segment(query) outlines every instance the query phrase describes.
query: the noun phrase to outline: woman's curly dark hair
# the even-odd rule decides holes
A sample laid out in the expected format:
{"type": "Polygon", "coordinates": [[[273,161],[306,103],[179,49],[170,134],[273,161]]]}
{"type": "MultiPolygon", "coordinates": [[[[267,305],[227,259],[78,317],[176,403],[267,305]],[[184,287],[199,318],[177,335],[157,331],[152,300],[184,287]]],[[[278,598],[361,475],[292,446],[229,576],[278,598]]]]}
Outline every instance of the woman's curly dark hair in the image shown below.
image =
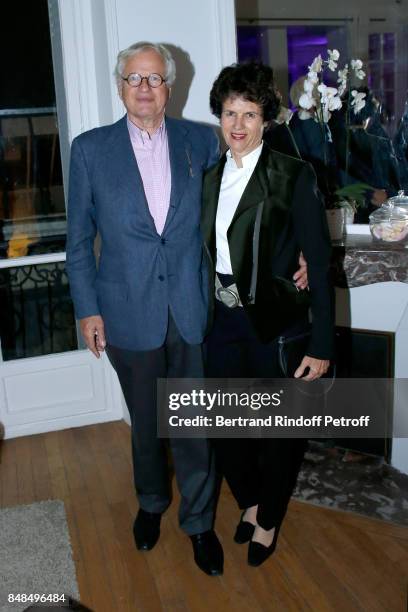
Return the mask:
{"type": "Polygon", "coordinates": [[[281,97],[276,88],[272,68],[261,63],[257,62],[247,62],[249,63],[236,64],[223,68],[218,77],[214,83],[210,93],[210,107],[213,114],[219,118],[221,117],[223,104],[227,98],[237,96],[249,101],[257,104],[262,108],[264,121],[269,122],[276,118],[278,113],[281,101],[281,97]]]}

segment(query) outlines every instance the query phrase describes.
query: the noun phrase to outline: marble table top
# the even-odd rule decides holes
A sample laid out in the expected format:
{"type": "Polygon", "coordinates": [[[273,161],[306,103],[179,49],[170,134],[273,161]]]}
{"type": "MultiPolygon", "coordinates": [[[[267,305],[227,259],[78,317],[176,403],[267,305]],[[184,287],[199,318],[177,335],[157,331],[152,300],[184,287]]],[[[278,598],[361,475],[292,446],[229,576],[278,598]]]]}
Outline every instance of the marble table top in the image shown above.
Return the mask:
{"type": "Polygon", "coordinates": [[[332,272],[335,286],[345,288],[355,287],[382,282],[401,282],[408,283],[408,244],[389,243],[374,241],[370,235],[361,235],[355,234],[344,236],[343,240],[333,241],[332,272]]]}

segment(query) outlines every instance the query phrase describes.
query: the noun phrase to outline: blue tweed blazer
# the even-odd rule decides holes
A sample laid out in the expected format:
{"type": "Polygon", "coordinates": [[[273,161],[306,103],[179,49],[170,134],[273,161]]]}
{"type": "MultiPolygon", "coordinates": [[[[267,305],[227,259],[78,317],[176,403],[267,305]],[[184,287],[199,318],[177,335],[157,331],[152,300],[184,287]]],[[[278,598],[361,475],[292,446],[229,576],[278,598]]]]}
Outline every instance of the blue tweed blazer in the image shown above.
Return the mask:
{"type": "Polygon", "coordinates": [[[200,225],[200,218],[203,172],[219,160],[219,144],[215,132],[209,127],[185,120],[166,118],[171,170],[171,189],[170,206],[162,236],[157,233],[147,202],[141,178],[130,140],[125,117],[114,124],[85,132],[73,140],[71,152],[68,211],[67,270],[77,319],[100,314],[104,320],[107,342],[116,347],[132,350],[149,350],[162,346],[166,334],[169,308],[183,338],[190,344],[201,343],[205,332],[208,308],[208,284],[200,225]],[[98,262],[94,252],[94,242],[98,232],[100,248],[98,262]]]}

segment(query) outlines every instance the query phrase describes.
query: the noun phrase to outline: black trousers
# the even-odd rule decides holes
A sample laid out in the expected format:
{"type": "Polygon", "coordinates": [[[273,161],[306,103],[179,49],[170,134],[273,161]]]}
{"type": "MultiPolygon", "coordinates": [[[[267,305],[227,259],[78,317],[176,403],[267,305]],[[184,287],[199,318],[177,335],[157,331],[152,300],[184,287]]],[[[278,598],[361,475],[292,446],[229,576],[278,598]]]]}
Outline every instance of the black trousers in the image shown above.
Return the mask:
{"type": "MultiPolygon", "coordinates": [[[[170,480],[168,467],[166,441],[157,437],[157,378],[175,377],[202,378],[203,372],[202,345],[188,345],[180,335],[170,313],[167,335],[163,346],[154,350],[144,351],[130,351],[108,345],[106,349],[108,357],[118,376],[131,418],[132,449],[135,487],[140,506],[148,512],[163,513],[171,502],[170,480]]],[[[215,477],[214,460],[211,446],[207,439],[181,439],[169,439],[177,482],[181,497],[179,516],[180,526],[190,535],[202,532],[212,528],[214,513],[215,477]]]]}
{"type": "MultiPolygon", "coordinates": [[[[258,504],[257,521],[260,526],[267,530],[280,525],[285,515],[289,501],[295,486],[307,443],[304,439],[271,438],[256,439],[214,439],[218,470],[223,473],[241,510],[258,504]]],[[[279,366],[277,340],[267,344],[262,344],[255,335],[251,324],[243,309],[239,307],[231,309],[216,300],[215,315],[213,328],[206,341],[206,375],[211,378],[271,378],[283,376],[279,366]]],[[[222,284],[227,285],[233,282],[232,277],[219,276],[222,284]]]]}

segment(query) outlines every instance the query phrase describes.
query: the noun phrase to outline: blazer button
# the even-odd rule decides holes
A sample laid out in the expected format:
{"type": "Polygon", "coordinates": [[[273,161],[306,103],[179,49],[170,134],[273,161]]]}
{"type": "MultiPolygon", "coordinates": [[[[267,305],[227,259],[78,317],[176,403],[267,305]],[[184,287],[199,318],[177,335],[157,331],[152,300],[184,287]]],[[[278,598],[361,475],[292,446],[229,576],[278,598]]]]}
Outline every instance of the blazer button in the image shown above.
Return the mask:
{"type": "Polygon", "coordinates": [[[166,239],[162,238],[161,239],[161,243],[163,246],[166,242],[166,239]]]}
{"type": "Polygon", "coordinates": [[[164,276],[163,275],[159,275],[158,277],[159,281],[164,281],[164,276]]]}

